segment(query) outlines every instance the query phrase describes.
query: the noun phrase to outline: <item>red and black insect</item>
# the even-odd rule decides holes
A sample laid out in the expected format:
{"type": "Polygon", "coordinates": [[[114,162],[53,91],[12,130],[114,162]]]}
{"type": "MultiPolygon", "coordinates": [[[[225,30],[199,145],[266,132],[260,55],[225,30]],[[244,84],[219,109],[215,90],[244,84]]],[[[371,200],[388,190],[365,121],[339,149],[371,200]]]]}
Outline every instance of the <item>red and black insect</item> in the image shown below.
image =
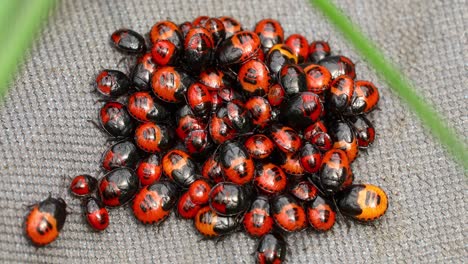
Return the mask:
{"type": "Polygon", "coordinates": [[[156,71],[157,66],[153,59],[152,54],[149,52],[138,58],[137,62],[131,73],[131,80],[135,86],[137,86],[141,90],[151,90],[151,82],[150,84],[152,74],[156,71]]]}
{"type": "Polygon", "coordinates": [[[374,142],[375,138],[375,129],[373,125],[365,116],[361,115],[357,116],[350,116],[346,118],[349,124],[350,124],[354,131],[356,136],[359,148],[364,149],[368,147],[374,142]]]}
{"type": "Polygon", "coordinates": [[[280,116],[280,120],[284,123],[291,126],[296,129],[301,130],[313,124],[318,121],[322,114],[323,110],[323,106],[320,100],[319,96],[311,92],[302,92],[288,99],[286,103],[282,105],[280,116]]]}
{"type": "Polygon", "coordinates": [[[223,172],[220,164],[218,160],[217,155],[213,154],[204,162],[201,171],[202,177],[213,181],[216,183],[223,181],[223,172]]]}
{"type": "Polygon", "coordinates": [[[211,190],[211,186],[206,180],[202,179],[198,179],[190,185],[189,190],[188,188],[188,193],[191,198],[192,201],[196,204],[201,204],[199,205],[207,204],[209,200],[211,190]]]}
{"type": "Polygon", "coordinates": [[[253,179],[254,184],[259,190],[268,195],[275,195],[281,193],[286,189],[287,181],[287,176],[280,167],[272,163],[266,163],[264,164],[259,164],[256,168],[254,180],[253,179]]]}
{"type": "Polygon", "coordinates": [[[285,91],[282,86],[278,83],[277,83],[270,86],[267,98],[271,106],[276,107],[281,105],[285,97],[285,91]]]}
{"type": "Polygon", "coordinates": [[[220,19],[214,18],[210,18],[205,22],[204,27],[211,33],[215,46],[216,46],[222,41],[224,40],[226,36],[226,32],[224,24],[220,19]]]}
{"type": "Polygon", "coordinates": [[[269,50],[266,56],[266,64],[268,67],[273,78],[276,78],[282,67],[287,64],[297,64],[298,60],[296,56],[290,47],[284,44],[276,44],[269,50]]]}
{"type": "Polygon", "coordinates": [[[125,140],[127,141],[122,141],[115,144],[110,147],[106,150],[102,156],[101,160],[101,164],[102,168],[108,171],[112,170],[117,168],[126,167],[133,169],[135,169],[137,163],[140,158],[140,154],[137,147],[131,141],[125,140]]]}
{"type": "Polygon", "coordinates": [[[228,124],[239,133],[245,133],[251,131],[253,123],[253,120],[251,119],[251,115],[246,108],[243,107],[242,102],[235,100],[231,101],[226,104],[227,116],[228,124]]]}
{"type": "Polygon", "coordinates": [[[305,171],[309,173],[315,173],[319,171],[321,165],[322,157],[322,156],[318,148],[315,147],[315,146],[308,142],[306,142],[300,151],[300,162],[305,171]]]}
{"type": "Polygon", "coordinates": [[[354,132],[350,125],[346,122],[342,121],[334,121],[329,127],[329,133],[333,141],[333,148],[344,150],[346,154],[350,163],[354,161],[358,154],[358,142],[354,132]]]}
{"type": "Polygon", "coordinates": [[[240,142],[228,142],[230,141],[224,143],[220,148],[219,158],[222,169],[224,174],[227,179],[237,184],[245,184],[249,182],[253,179],[255,169],[253,161],[244,147],[240,142]]]}
{"type": "Polygon", "coordinates": [[[187,137],[184,141],[184,145],[188,152],[189,153],[195,158],[202,158],[212,146],[208,131],[204,130],[194,130],[189,133],[187,137]]]}
{"type": "Polygon", "coordinates": [[[192,22],[186,21],[179,25],[179,28],[182,34],[183,38],[185,38],[189,30],[193,27],[192,22]]]}
{"type": "Polygon", "coordinates": [[[160,21],[153,26],[150,32],[150,38],[152,43],[156,43],[159,40],[168,40],[174,44],[177,48],[177,49],[181,50],[183,46],[183,40],[182,33],[176,24],[170,21],[160,21]]]}
{"type": "Polygon", "coordinates": [[[227,87],[220,89],[218,92],[218,94],[223,101],[226,102],[230,102],[234,101],[237,103],[243,102],[245,101],[245,97],[240,92],[235,89],[231,87],[227,87]]]}
{"type": "Polygon", "coordinates": [[[212,98],[207,86],[199,82],[195,82],[187,89],[187,102],[193,111],[195,115],[201,116],[205,116],[211,112],[211,108],[212,98]]]}
{"type": "Polygon", "coordinates": [[[262,134],[257,134],[248,138],[244,143],[244,145],[246,149],[250,156],[254,159],[264,159],[270,156],[273,151],[275,148],[273,141],[266,136],[262,134]]]}
{"type": "Polygon", "coordinates": [[[261,237],[265,235],[271,231],[273,227],[273,219],[271,213],[269,201],[267,197],[263,196],[259,196],[253,201],[249,210],[245,213],[243,221],[244,228],[248,234],[254,237],[261,237]]]}
{"type": "Polygon", "coordinates": [[[135,124],[124,105],[118,102],[106,102],[101,108],[99,112],[98,118],[100,126],[110,135],[117,138],[124,138],[129,136],[132,134],[135,127],[135,124]]]}
{"type": "Polygon", "coordinates": [[[331,149],[323,155],[322,163],[320,171],[320,186],[324,192],[327,196],[331,195],[335,193],[340,189],[347,178],[350,172],[350,167],[348,158],[346,154],[343,150],[339,149],[331,149]]]}
{"type": "Polygon", "coordinates": [[[174,143],[174,133],[173,129],[166,125],[152,123],[148,122],[149,123],[144,123],[137,127],[135,131],[135,141],[138,147],[145,152],[154,153],[166,150],[170,148],[174,143]]]}
{"type": "Polygon", "coordinates": [[[108,226],[110,221],[109,220],[109,216],[108,211],[105,207],[103,203],[99,200],[93,197],[87,197],[83,204],[83,208],[84,214],[88,223],[90,227],[96,231],[101,231],[105,230],[108,226]]]}
{"type": "Polygon", "coordinates": [[[310,140],[310,142],[322,152],[325,152],[329,150],[333,147],[333,141],[329,134],[324,132],[317,132],[310,140]]]}
{"type": "Polygon", "coordinates": [[[212,115],[209,121],[209,131],[211,138],[215,144],[221,144],[235,137],[236,131],[228,125],[227,114],[227,107],[220,107],[217,112],[212,115]]]}
{"type": "Polygon", "coordinates": [[[247,210],[250,204],[250,198],[251,192],[250,188],[233,183],[229,182],[221,182],[213,186],[209,194],[209,203],[211,208],[219,215],[226,216],[230,216],[237,215],[247,210]]]}
{"type": "Polygon", "coordinates": [[[315,199],[315,200],[307,204],[306,209],[307,207],[307,217],[310,225],[317,231],[327,231],[331,229],[335,223],[336,219],[336,211],[334,207],[330,201],[319,195],[315,199]]]}
{"type": "Polygon", "coordinates": [[[253,95],[263,95],[268,93],[271,83],[271,79],[269,71],[267,66],[261,61],[257,59],[253,59],[245,63],[241,66],[238,74],[238,78],[243,90],[253,95]]]}
{"type": "Polygon", "coordinates": [[[286,249],[286,243],[280,235],[276,234],[266,234],[259,242],[255,255],[256,263],[261,264],[279,264],[284,262],[286,255],[287,250],[286,249]]]}
{"type": "Polygon", "coordinates": [[[201,208],[202,208],[202,205],[194,203],[191,197],[188,192],[184,192],[180,197],[177,204],[177,215],[185,219],[193,219],[201,208]]]}
{"type": "Polygon", "coordinates": [[[204,130],[206,127],[206,125],[202,119],[198,117],[196,117],[191,109],[188,105],[185,105],[177,111],[176,115],[177,123],[176,133],[179,139],[181,140],[185,140],[185,139],[191,131],[198,130],[204,130]]]}
{"type": "Polygon", "coordinates": [[[173,181],[178,185],[184,187],[189,187],[196,179],[196,165],[189,155],[185,152],[177,149],[173,149],[167,153],[163,158],[162,165],[163,163],[163,171],[166,176],[173,181]]]}
{"type": "Polygon", "coordinates": [[[133,200],[132,211],[136,218],[141,222],[145,224],[161,224],[170,214],[171,210],[177,201],[177,194],[178,192],[176,186],[172,183],[168,181],[161,181],[145,187],[138,192],[133,200]]]}
{"type": "Polygon", "coordinates": [[[277,163],[283,170],[283,171],[289,175],[295,176],[296,178],[299,177],[299,178],[303,176],[305,172],[305,171],[300,162],[300,154],[299,152],[293,153],[285,153],[281,152],[283,153],[279,153],[278,163],[277,163]]]}
{"type": "Polygon", "coordinates": [[[177,103],[182,102],[185,98],[185,94],[189,86],[193,83],[193,79],[185,72],[179,69],[169,66],[165,66],[157,69],[154,73],[152,79],[152,89],[155,95],[160,99],[166,102],[173,103],[177,103]]]}
{"type": "Polygon", "coordinates": [[[151,54],[154,62],[159,66],[174,65],[179,57],[180,50],[170,41],[168,40],[159,40],[154,43],[153,42],[153,46],[151,50],[151,54]]]}
{"type": "Polygon", "coordinates": [[[207,20],[211,18],[208,16],[200,16],[196,18],[192,21],[192,25],[195,27],[196,26],[204,26],[207,20]]]}
{"type": "Polygon", "coordinates": [[[211,90],[219,90],[232,85],[233,81],[231,77],[227,74],[226,74],[222,71],[216,68],[208,68],[200,73],[199,78],[199,82],[205,85],[211,90]]]}
{"type": "Polygon", "coordinates": [[[291,48],[298,59],[298,63],[302,63],[306,61],[308,54],[309,46],[308,48],[308,43],[307,39],[303,36],[299,34],[292,34],[285,40],[285,44],[291,48]]]}
{"type": "Polygon", "coordinates": [[[316,64],[317,63],[321,60],[330,55],[331,51],[329,44],[325,41],[315,41],[311,43],[308,49],[308,57],[311,62],[316,64]]]}
{"type": "Polygon", "coordinates": [[[320,120],[311,125],[306,128],[303,133],[304,137],[305,140],[310,141],[317,133],[322,132],[327,132],[327,129],[324,123],[320,120]]]}
{"type": "Polygon", "coordinates": [[[236,33],[242,31],[242,29],[241,25],[238,21],[231,17],[227,16],[224,16],[219,18],[219,20],[221,20],[224,25],[226,34],[225,38],[229,38],[230,37],[236,33]]]}
{"type": "Polygon", "coordinates": [[[218,47],[216,56],[220,65],[229,65],[233,64],[242,63],[246,61],[255,55],[260,48],[261,44],[260,39],[257,34],[251,31],[241,31],[236,33],[235,33],[229,38],[222,42],[218,47]]]}
{"type": "Polygon", "coordinates": [[[110,207],[116,207],[121,206],[133,199],[138,190],[139,186],[139,180],[134,171],[128,168],[118,168],[106,174],[100,181],[98,190],[101,200],[105,206],[110,207]]]}
{"type": "Polygon", "coordinates": [[[161,159],[159,155],[160,154],[150,154],[149,156],[141,160],[140,161],[135,172],[139,179],[142,186],[146,186],[151,184],[159,180],[161,176],[162,172],[162,166],[161,159]]]}
{"type": "Polygon", "coordinates": [[[267,51],[275,45],[283,42],[284,38],[284,33],[283,29],[281,25],[277,20],[271,19],[264,19],[259,21],[256,25],[254,32],[259,35],[264,52],[267,51]]]}
{"type": "Polygon", "coordinates": [[[245,104],[245,108],[249,111],[250,115],[251,115],[253,124],[261,128],[265,128],[269,123],[271,123],[272,114],[272,110],[270,105],[267,99],[263,97],[258,96],[254,96],[247,100],[245,104]]]}
{"type": "Polygon", "coordinates": [[[65,201],[61,198],[55,198],[50,197],[37,204],[33,205],[25,220],[25,225],[24,225],[26,236],[36,247],[44,246],[51,243],[58,237],[59,233],[63,227],[67,216],[65,201]]]}
{"type": "Polygon", "coordinates": [[[209,206],[205,206],[199,210],[197,214],[194,219],[194,225],[198,232],[207,238],[213,238],[228,234],[236,230],[240,222],[239,217],[229,216],[223,216],[219,215],[213,210],[209,206]]]}
{"type": "Polygon", "coordinates": [[[337,202],[340,212],[357,220],[365,222],[375,220],[384,215],[388,207],[388,198],[385,192],[380,187],[370,184],[355,184],[357,185],[352,185],[336,195],[337,202]]]}
{"type": "Polygon", "coordinates": [[[206,28],[200,27],[194,27],[190,29],[185,38],[184,45],[184,61],[187,67],[194,71],[203,70],[204,66],[210,63],[212,59],[212,54],[215,44],[212,35],[206,28]]]}
{"type": "Polygon", "coordinates": [[[111,38],[111,42],[116,49],[121,52],[125,53],[134,54],[138,54],[142,53],[146,50],[145,39],[138,33],[132,30],[128,29],[120,29],[112,33],[111,38]]]}
{"type": "Polygon", "coordinates": [[[301,205],[290,195],[278,195],[280,196],[273,197],[271,201],[272,210],[273,214],[273,218],[276,224],[283,230],[289,232],[294,232],[302,230],[307,227],[307,221],[305,212],[301,205]]]}
{"type": "Polygon", "coordinates": [[[290,188],[290,192],[293,196],[302,201],[307,202],[313,201],[317,196],[318,194],[318,190],[316,186],[310,182],[305,180],[301,181],[299,181],[292,184],[290,188]]]}
{"type": "Polygon", "coordinates": [[[318,64],[322,65],[328,69],[333,79],[337,78],[337,77],[342,75],[346,75],[352,78],[353,79],[355,79],[356,75],[355,70],[355,66],[353,62],[348,58],[344,56],[328,56],[318,62],[318,64]]]}
{"type": "Polygon", "coordinates": [[[354,92],[351,101],[350,105],[347,110],[345,114],[358,115],[368,113],[376,107],[379,100],[379,94],[378,90],[374,84],[368,81],[358,80],[360,81],[355,81],[354,86],[354,92]]]}
{"type": "Polygon", "coordinates": [[[96,78],[97,90],[100,94],[106,97],[118,97],[125,94],[129,91],[131,86],[131,82],[129,78],[122,72],[117,70],[112,70],[106,69],[101,71],[96,78]]]}
{"type": "Polygon", "coordinates": [[[352,97],[354,92],[354,80],[350,77],[346,75],[341,75],[333,80],[331,84],[330,93],[329,93],[327,102],[330,109],[334,111],[340,112],[344,112],[351,102],[352,97]]]}
{"type": "Polygon", "coordinates": [[[331,88],[330,87],[332,80],[332,75],[326,67],[319,65],[311,64],[304,68],[304,70],[306,77],[307,86],[307,90],[313,92],[317,94],[322,94],[331,88]]]}
{"type": "Polygon", "coordinates": [[[153,98],[150,93],[146,91],[136,92],[129,96],[127,105],[128,111],[130,115],[139,121],[144,122],[167,122],[168,119],[170,119],[171,115],[170,111],[164,106],[153,98]]]}
{"type": "Polygon", "coordinates": [[[271,125],[271,138],[276,145],[282,152],[289,153],[295,153],[300,149],[302,145],[302,141],[298,133],[293,129],[289,127],[278,124],[271,125]]]}
{"type": "Polygon", "coordinates": [[[93,193],[96,191],[98,182],[97,179],[89,175],[83,174],[85,175],[79,175],[73,178],[73,179],[70,186],[70,190],[74,195],[79,196],[87,196],[93,193]]]}
{"type": "Polygon", "coordinates": [[[306,76],[304,70],[300,66],[293,64],[285,64],[281,69],[279,73],[279,77],[280,83],[286,94],[290,96],[298,94],[298,93],[306,91],[307,86],[306,83],[306,76]]]}

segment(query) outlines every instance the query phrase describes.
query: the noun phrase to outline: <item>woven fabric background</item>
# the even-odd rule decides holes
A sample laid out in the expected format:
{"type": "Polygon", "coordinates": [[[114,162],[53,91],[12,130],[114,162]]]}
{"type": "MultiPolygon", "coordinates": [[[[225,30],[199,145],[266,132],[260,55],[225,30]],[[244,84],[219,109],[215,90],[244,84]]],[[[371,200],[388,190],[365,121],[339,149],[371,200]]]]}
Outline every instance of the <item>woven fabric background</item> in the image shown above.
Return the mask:
{"type": "MultiPolygon", "coordinates": [[[[353,49],[307,1],[279,1],[273,0],[241,1],[228,0],[102,1],[61,1],[25,61],[0,109],[0,262],[75,263],[93,262],[106,263],[252,263],[256,241],[239,232],[219,242],[201,241],[190,222],[171,218],[159,227],[139,225],[128,207],[111,210],[111,226],[103,233],[92,233],[84,223],[78,201],[70,196],[66,190],[72,176],[82,173],[97,175],[100,156],[106,147],[104,135],[86,121],[95,117],[99,107],[91,90],[94,77],[101,68],[115,68],[122,55],[110,48],[108,40],[111,31],[126,26],[145,33],[158,20],[169,19],[179,23],[203,15],[216,16],[229,15],[235,17],[247,28],[252,28],[259,19],[270,17],[281,21],[287,35],[298,32],[306,36],[309,40],[328,39],[335,53],[344,54],[357,63],[358,78],[372,80],[381,90],[380,110],[370,114],[377,130],[376,144],[352,165],[358,182],[369,182],[384,187],[390,198],[390,206],[386,216],[373,227],[355,224],[348,228],[341,220],[329,233],[321,234],[308,231],[287,236],[290,251],[287,258],[289,263],[345,263],[386,262],[463,263],[468,259],[466,173],[431,136],[418,120],[353,49]],[[26,206],[47,197],[49,193],[66,198],[72,212],[58,240],[45,248],[37,249],[29,245],[22,232],[23,219],[27,212],[26,206]]],[[[446,118],[449,123],[458,133],[467,138],[468,105],[467,74],[468,48],[466,34],[468,26],[468,8],[465,0],[381,0],[373,1],[335,0],[336,4],[412,79],[419,90],[446,118]]]]}

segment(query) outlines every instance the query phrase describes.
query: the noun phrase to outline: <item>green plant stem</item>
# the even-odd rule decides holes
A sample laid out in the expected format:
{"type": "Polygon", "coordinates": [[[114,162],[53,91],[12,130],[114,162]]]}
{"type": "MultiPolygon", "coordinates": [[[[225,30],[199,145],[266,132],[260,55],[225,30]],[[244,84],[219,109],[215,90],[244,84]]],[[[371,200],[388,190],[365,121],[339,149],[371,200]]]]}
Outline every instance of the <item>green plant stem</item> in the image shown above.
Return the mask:
{"type": "Polygon", "coordinates": [[[23,57],[25,52],[30,46],[43,21],[47,16],[49,11],[56,1],[52,0],[41,0],[27,1],[5,0],[0,5],[0,15],[6,15],[1,19],[0,30],[0,40],[2,44],[0,51],[0,100],[4,97],[18,64],[23,57]]]}
{"type": "Polygon", "coordinates": [[[310,3],[323,13],[341,32],[367,60],[386,81],[391,89],[401,98],[403,99],[422,121],[423,123],[433,134],[464,167],[468,171],[468,155],[466,146],[464,140],[458,137],[452,129],[448,127],[439,114],[414,90],[409,82],[399,70],[389,62],[385,58],[382,52],[378,50],[373,42],[366,38],[354,24],[329,0],[310,0],[310,3]]]}

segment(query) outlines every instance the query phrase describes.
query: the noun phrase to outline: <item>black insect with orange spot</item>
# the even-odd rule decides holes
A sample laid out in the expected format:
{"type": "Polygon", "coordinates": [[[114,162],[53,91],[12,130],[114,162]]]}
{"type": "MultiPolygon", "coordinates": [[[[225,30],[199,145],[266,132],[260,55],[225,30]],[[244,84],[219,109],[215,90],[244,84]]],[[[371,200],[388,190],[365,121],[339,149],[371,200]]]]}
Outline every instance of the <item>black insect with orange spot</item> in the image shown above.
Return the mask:
{"type": "Polygon", "coordinates": [[[130,89],[132,84],[130,80],[123,72],[116,70],[104,69],[97,75],[96,80],[96,88],[99,93],[105,97],[109,98],[113,98],[121,96],[127,93],[130,89]]]}
{"type": "Polygon", "coordinates": [[[29,213],[26,218],[24,227],[25,229],[26,237],[31,241],[34,246],[39,247],[45,246],[56,240],[65,223],[66,218],[68,214],[66,210],[67,205],[62,198],[56,198],[48,197],[48,198],[32,206],[29,213]]]}
{"type": "Polygon", "coordinates": [[[388,207],[388,198],[384,190],[377,186],[370,184],[355,184],[357,185],[352,185],[337,194],[337,204],[340,210],[340,212],[357,220],[366,222],[375,220],[384,215],[388,207]]]}
{"type": "Polygon", "coordinates": [[[182,33],[178,26],[174,23],[171,21],[166,21],[161,21],[157,23],[151,28],[150,35],[150,39],[153,44],[160,40],[167,40],[174,44],[175,45],[177,49],[181,50],[183,47],[183,40],[182,33]]]}
{"type": "Polygon", "coordinates": [[[270,232],[273,228],[273,219],[271,213],[270,205],[268,197],[264,196],[257,196],[253,201],[251,206],[245,214],[243,221],[244,228],[246,232],[250,235],[254,237],[261,237],[265,235],[270,232]]]}
{"type": "Polygon", "coordinates": [[[168,178],[173,181],[178,185],[184,187],[189,187],[196,179],[196,164],[192,159],[189,154],[181,150],[173,149],[165,154],[162,161],[163,171],[168,178]]]}
{"type": "Polygon", "coordinates": [[[92,197],[89,197],[84,200],[83,207],[84,211],[86,220],[91,228],[97,231],[103,231],[108,227],[110,222],[108,210],[107,210],[102,202],[96,198],[92,197]]]}
{"type": "Polygon", "coordinates": [[[257,34],[251,31],[241,31],[235,33],[229,38],[223,41],[218,47],[216,56],[220,65],[228,65],[246,62],[246,61],[254,56],[261,47],[261,43],[260,39],[257,34]]]}
{"type": "Polygon", "coordinates": [[[118,207],[124,205],[132,200],[137,192],[140,184],[139,180],[134,171],[128,168],[119,168],[109,172],[100,180],[98,189],[101,200],[105,206],[110,207],[118,207]]]}
{"type": "Polygon", "coordinates": [[[128,29],[120,29],[112,33],[111,38],[111,42],[115,48],[119,51],[124,53],[135,54],[143,53],[146,49],[145,40],[140,34],[132,30],[128,29]]]}
{"type": "Polygon", "coordinates": [[[168,217],[177,200],[177,188],[174,183],[167,181],[161,181],[145,187],[137,193],[133,201],[132,210],[136,218],[141,222],[145,224],[160,224],[168,217]]]}
{"type": "Polygon", "coordinates": [[[219,158],[222,169],[225,177],[232,182],[238,184],[242,185],[248,183],[253,179],[255,170],[254,162],[246,150],[244,146],[239,142],[233,141],[229,141],[222,144],[219,151],[219,158]]]}

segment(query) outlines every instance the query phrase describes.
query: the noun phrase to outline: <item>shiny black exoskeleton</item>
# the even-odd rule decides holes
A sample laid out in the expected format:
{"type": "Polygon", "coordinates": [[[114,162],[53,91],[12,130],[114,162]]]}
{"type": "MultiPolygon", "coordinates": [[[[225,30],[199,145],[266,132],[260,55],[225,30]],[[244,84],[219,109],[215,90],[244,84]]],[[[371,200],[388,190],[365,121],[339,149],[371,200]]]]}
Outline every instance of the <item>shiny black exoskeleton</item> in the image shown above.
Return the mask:
{"type": "Polygon", "coordinates": [[[286,243],[280,235],[276,234],[266,234],[260,241],[257,248],[255,255],[256,263],[259,264],[265,264],[270,263],[272,264],[281,263],[285,260],[286,252],[286,243]]]}
{"type": "Polygon", "coordinates": [[[101,164],[104,169],[109,171],[115,169],[115,168],[126,167],[130,168],[135,169],[136,165],[140,158],[140,154],[135,144],[130,141],[123,141],[115,144],[105,151],[101,159],[101,164]]]}
{"type": "Polygon", "coordinates": [[[323,107],[318,95],[311,92],[303,92],[296,95],[291,98],[285,103],[281,109],[280,116],[280,120],[285,123],[297,129],[301,130],[318,121],[322,113],[323,107]]]}
{"type": "Polygon", "coordinates": [[[294,64],[285,64],[279,72],[279,77],[280,83],[284,90],[287,95],[291,96],[296,94],[307,90],[306,76],[303,69],[299,66],[294,64]]]}
{"type": "Polygon", "coordinates": [[[360,148],[364,149],[368,147],[374,142],[375,138],[375,129],[373,125],[365,116],[361,115],[357,116],[351,116],[347,117],[347,121],[352,127],[356,135],[359,147],[360,148]]]}
{"type": "Polygon", "coordinates": [[[118,102],[108,102],[102,106],[99,112],[98,118],[100,126],[110,135],[114,137],[122,138],[127,137],[131,135],[135,127],[134,121],[129,114],[125,106],[118,102]]]}
{"type": "Polygon", "coordinates": [[[99,73],[99,74],[96,78],[97,90],[100,94],[104,96],[113,98],[114,97],[118,97],[127,93],[129,90],[132,84],[129,78],[122,72],[117,70],[113,70],[105,69],[99,73]]]}
{"type": "Polygon", "coordinates": [[[104,205],[108,207],[117,207],[125,204],[133,199],[138,190],[139,186],[139,180],[134,171],[128,168],[118,168],[108,173],[100,180],[99,187],[99,194],[104,205]]]}
{"type": "Polygon", "coordinates": [[[146,48],[145,43],[145,39],[138,33],[132,30],[128,29],[120,29],[116,31],[111,35],[111,41],[113,45],[118,51],[126,53],[134,54],[138,54],[144,52],[146,48]]]}
{"type": "Polygon", "coordinates": [[[210,32],[206,29],[202,27],[195,27],[189,30],[185,38],[184,49],[184,59],[189,69],[197,71],[202,70],[204,66],[210,63],[212,59],[214,44],[213,38],[210,32]]]}
{"type": "Polygon", "coordinates": [[[330,72],[332,76],[333,79],[336,78],[341,75],[347,75],[353,79],[356,77],[355,68],[355,66],[353,62],[348,58],[344,56],[328,56],[318,62],[318,64],[323,66],[327,68],[330,72]]]}
{"type": "Polygon", "coordinates": [[[240,142],[233,142],[227,142],[222,145],[220,149],[219,156],[224,175],[227,179],[235,183],[243,185],[249,182],[253,179],[254,173],[254,163],[252,159],[245,148],[240,142]]]}
{"type": "Polygon", "coordinates": [[[232,127],[238,132],[244,133],[250,131],[252,127],[252,120],[249,113],[245,108],[240,105],[235,103],[236,102],[230,102],[226,105],[228,121],[230,121],[232,127]]]}
{"type": "Polygon", "coordinates": [[[209,201],[211,208],[218,214],[228,216],[236,215],[243,212],[247,210],[250,205],[250,198],[251,188],[245,186],[241,186],[233,183],[227,182],[220,182],[211,189],[209,201]]]}
{"type": "Polygon", "coordinates": [[[137,63],[133,69],[130,77],[134,85],[138,87],[141,90],[151,90],[151,76],[155,70],[156,70],[157,66],[152,57],[151,53],[147,53],[138,59],[137,63]]]}

